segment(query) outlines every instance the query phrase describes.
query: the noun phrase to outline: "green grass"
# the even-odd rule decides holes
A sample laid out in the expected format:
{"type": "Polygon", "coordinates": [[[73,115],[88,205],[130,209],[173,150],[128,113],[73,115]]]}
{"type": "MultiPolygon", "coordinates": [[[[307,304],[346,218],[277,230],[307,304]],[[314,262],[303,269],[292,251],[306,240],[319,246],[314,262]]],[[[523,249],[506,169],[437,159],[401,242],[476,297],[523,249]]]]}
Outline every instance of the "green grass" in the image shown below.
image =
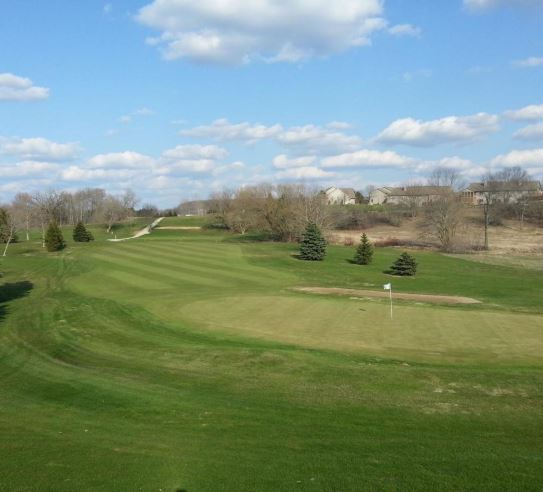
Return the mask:
{"type": "Polygon", "coordinates": [[[212,216],[180,216],[176,217],[165,217],[160,226],[201,227],[206,225],[212,222],[212,216]]]}
{"type": "Polygon", "coordinates": [[[387,303],[296,293],[290,287],[306,285],[378,289],[391,278],[381,273],[401,251],[378,248],[375,263],[368,268],[347,263],[353,249],[335,247],[323,263],[307,263],[295,259],[296,248],[288,244],[239,242],[215,231],[155,231],[152,235],[123,243],[109,243],[101,231],[93,244],[71,245],[62,254],[45,254],[36,242],[16,244],[2,263],[5,284],[0,291],[0,491],[137,490],[192,491],[289,490],[326,491],[393,490],[539,490],[543,477],[543,327],[541,276],[526,269],[480,264],[427,252],[416,252],[421,269],[415,279],[391,279],[397,291],[463,295],[481,299],[484,304],[462,308],[398,303],[394,322],[387,320],[387,303]]]}

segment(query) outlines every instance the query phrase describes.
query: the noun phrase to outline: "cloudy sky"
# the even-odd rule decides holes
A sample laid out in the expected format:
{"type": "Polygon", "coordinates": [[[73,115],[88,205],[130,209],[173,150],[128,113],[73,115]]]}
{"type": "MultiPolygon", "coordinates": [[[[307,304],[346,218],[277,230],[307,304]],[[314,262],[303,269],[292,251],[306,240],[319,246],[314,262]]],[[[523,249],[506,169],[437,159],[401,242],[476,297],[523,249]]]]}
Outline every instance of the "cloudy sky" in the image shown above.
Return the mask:
{"type": "Polygon", "coordinates": [[[98,185],[115,194],[130,186],[144,199],[162,206],[173,206],[181,200],[204,197],[216,189],[263,182],[301,181],[321,186],[340,185],[363,189],[368,185],[395,184],[422,179],[434,166],[445,165],[460,169],[468,179],[475,179],[488,169],[521,164],[539,179],[543,178],[543,0],[140,0],[82,1],[65,0],[3,0],[0,8],[0,201],[9,200],[14,193],[52,187],[65,190],[98,185]]]}

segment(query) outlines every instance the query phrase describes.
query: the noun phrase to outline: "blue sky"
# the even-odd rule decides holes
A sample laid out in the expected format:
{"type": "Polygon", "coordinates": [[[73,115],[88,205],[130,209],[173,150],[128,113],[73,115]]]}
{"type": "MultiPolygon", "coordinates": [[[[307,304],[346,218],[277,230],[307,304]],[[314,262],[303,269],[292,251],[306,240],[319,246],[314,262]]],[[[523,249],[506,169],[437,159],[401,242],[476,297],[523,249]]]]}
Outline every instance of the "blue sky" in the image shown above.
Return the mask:
{"type": "Polygon", "coordinates": [[[543,0],[334,0],[250,1],[236,0],[124,0],[75,2],[66,0],[3,0],[0,29],[0,200],[7,201],[16,192],[48,188],[69,189],[98,185],[115,194],[132,187],[144,201],[170,207],[185,199],[205,197],[214,190],[264,182],[303,182],[319,186],[342,185],[363,190],[366,186],[421,181],[436,165],[455,167],[474,181],[487,170],[520,164],[538,178],[543,178],[543,0]]]}

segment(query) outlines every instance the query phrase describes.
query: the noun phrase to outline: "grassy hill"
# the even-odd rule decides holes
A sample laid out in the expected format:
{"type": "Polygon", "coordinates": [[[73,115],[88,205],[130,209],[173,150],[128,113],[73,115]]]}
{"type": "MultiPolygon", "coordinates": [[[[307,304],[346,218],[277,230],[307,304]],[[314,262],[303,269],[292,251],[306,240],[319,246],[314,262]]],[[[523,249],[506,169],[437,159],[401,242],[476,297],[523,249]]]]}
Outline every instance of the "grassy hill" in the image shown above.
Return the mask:
{"type": "Polygon", "coordinates": [[[242,490],[538,490],[543,480],[543,284],[540,273],[529,269],[478,263],[427,252],[416,252],[420,270],[416,278],[391,280],[396,291],[470,296],[483,301],[480,305],[456,307],[399,302],[391,322],[386,301],[298,293],[290,289],[301,285],[378,289],[391,279],[383,271],[401,251],[378,248],[375,263],[367,268],[348,263],[352,248],[332,247],[324,263],[299,262],[294,245],[246,242],[217,231],[157,230],[150,236],[122,243],[109,243],[98,230],[95,243],[74,245],[61,254],[45,254],[36,242],[16,244],[2,264],[4,283],[0,290],[0,490],[58,491],[91,490],[237,491],[242,490]]]}

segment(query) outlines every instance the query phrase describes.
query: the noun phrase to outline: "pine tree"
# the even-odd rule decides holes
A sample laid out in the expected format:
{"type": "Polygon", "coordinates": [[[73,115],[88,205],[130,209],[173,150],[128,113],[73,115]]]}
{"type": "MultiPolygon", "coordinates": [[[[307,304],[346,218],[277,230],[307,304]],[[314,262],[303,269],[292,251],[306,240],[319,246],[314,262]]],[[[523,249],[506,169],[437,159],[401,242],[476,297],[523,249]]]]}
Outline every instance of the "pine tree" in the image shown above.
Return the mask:
{"type": "Polygon", "coordinates": [[[354,259],[354,263],[361,265],[367,265],[371,263],[373,258],[374,249],[372,244],[368,239],[366,234],[364,232],[361,237],[361,241],[356,251],[354,259]]]}
{"type": "Polygon", "coordinates": [[[91,232],[87,230],[85,226],[82,222],[78,222],[75,227],[73,231],[73,237],[74,241],[79,242],[88,242],[94,240],[94,239],[91,232]]]}
{"type": "Polygon", "coordinates": [[[413,257],[406,252],[403,252],[397,260],[395,261],[390,270],[390,274],[401,276],[415,276],[417,268],[417,263],[414,257],[413,257]]]}
{"type": "Polygon", "coordinates": [[[49,225],[45,235],[45,243],[47,251],[51,252],[58,251],[64,249],[66,245],[60,228],[56,222],[51,222],[49,225]]]}
{"type": "Polygon", "coordinates": [[[304,260],[315,261],[322,261],[326,254],[326,242],[322,235],[320,230],[315,223],[308,223],[308,224],[302,238],[300,246],[300,258],[304,260]]]}

